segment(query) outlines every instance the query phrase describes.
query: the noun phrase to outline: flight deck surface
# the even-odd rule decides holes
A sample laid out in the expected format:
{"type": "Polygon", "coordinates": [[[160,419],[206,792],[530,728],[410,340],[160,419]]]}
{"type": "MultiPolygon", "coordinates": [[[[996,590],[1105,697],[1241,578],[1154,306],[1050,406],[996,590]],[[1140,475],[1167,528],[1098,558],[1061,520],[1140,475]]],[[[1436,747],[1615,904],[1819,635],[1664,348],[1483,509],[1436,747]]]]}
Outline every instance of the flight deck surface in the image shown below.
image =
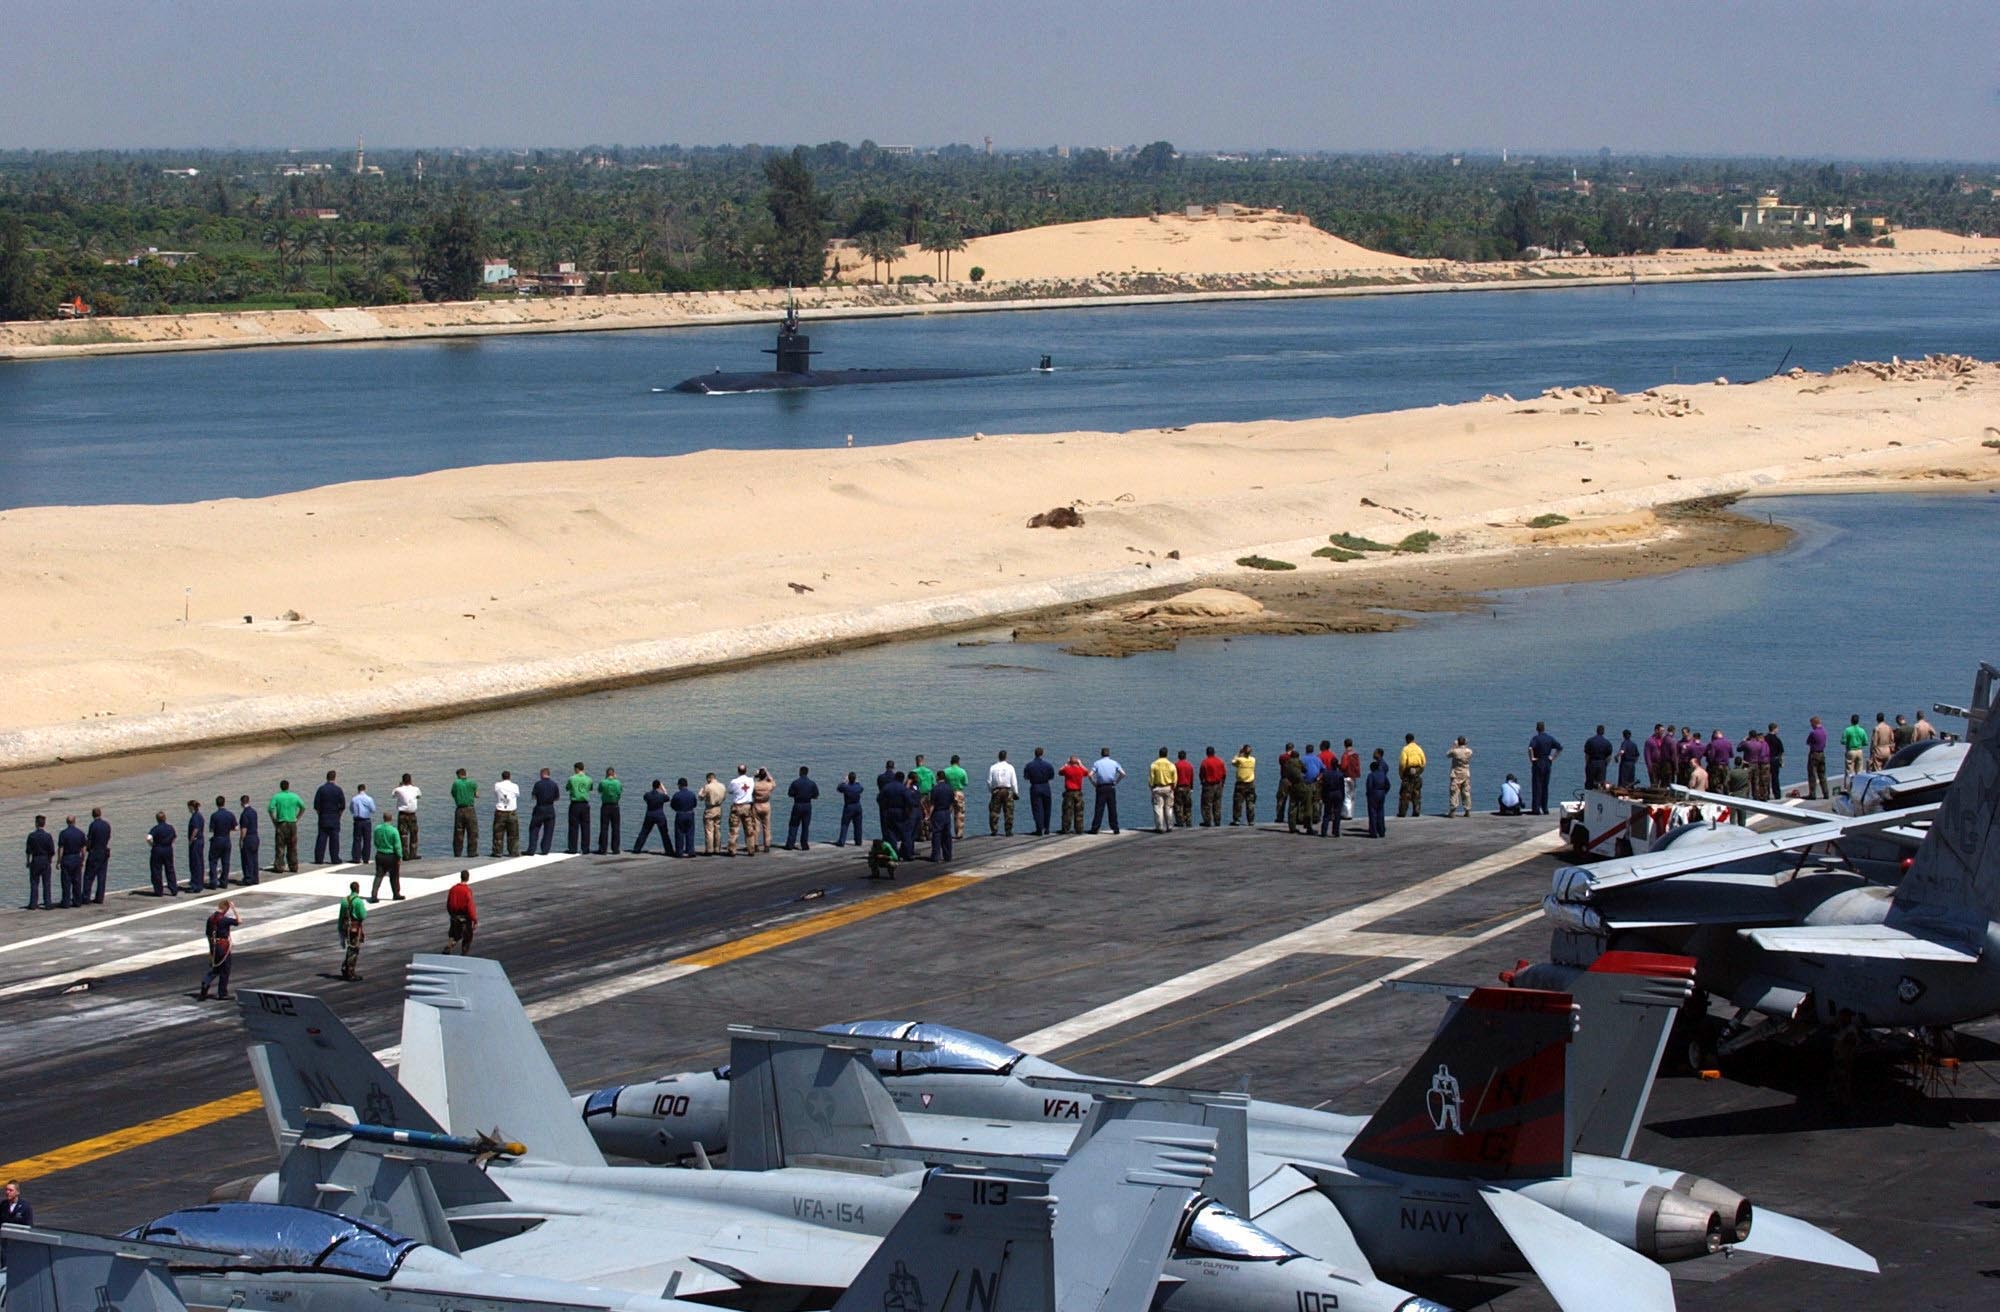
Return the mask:
{"type": "MultiPolygon", "coordinates": [[[[444,948],[443,894],[462,866],[473,870],[480,915],[476,949],[503,962],[571,1088],[580,1090],[725,1062],[729,1021],[809,1026],[865,1017],[921,1017],[987,1033],[1088,1073],[1250,1091],[1262,1098],[1367,1114],[1422,1050],[1439,1016],[1437,998],[1381,989],[1384,977],[1485,984],[1520,959],[1547,955],[1538,903],[1563,852],[1547,819],[1393,821],[1387,840],[1303,838],[1269,827],[1092,837],[987,839],[975,822],[954,864],[905,863],[895,882],[867,882],[856,848],[675,861],[656,855],[460,861],[434,854],[406,866],[408,901],[372,907],[359,983],[336,979],[335,900],[360,867],[321,867],[242,890],[234,985],[320,993],[367,1044],[385,1050],[399,1040],[403,968],[412,952],[444,948]]],[[[43,1224],[110,1231],[203,1199],[214,1184],[274,1168],[272,1140],[253,1093],[234,1005],[194,1000],[204,963],[201,924],[216,901],[117,894],[86,912],[0,912],[0,1173],[19,1177],[43,1224]]],[[[1789,1052],[1734,1067],[1718,1082],[1671,1076],[1658,1083],[1634,1157],[1715,1178],[1767,1205],[1828,1227],[1881,1260],[1880,1277],[1738,1255],[1672,1266],[1681,1308],[1983,1306],[2000,1285],[2000,1025],[1965,1029],[1955,1085],[1920,1094],[1887,1062],[1864,1065],[1857,1111],[1831,1111],[1823,1056],[1789,1052]]],[[[1549,1309],[1539,1285],[1492,1281],[1426,1290],[1460,1306],[1549,1309]]],[[[504,1129],[533,1146],[534,1126],[504,1129]]]]}

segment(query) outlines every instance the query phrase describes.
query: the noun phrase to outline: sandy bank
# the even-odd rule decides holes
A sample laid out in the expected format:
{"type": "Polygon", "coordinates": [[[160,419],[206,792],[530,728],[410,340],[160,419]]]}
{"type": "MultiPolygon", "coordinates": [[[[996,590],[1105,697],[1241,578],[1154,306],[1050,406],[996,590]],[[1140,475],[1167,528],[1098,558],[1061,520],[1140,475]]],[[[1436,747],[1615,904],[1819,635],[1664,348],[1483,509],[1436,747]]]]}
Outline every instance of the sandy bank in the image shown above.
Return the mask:
{"type": "Polygon", "coordinates": [[[477,468],[329,487],[265,499],[145,507],[33,508],[0,513],[0,598],[19,622],[0,637],[0,767],[263,737],[463,710],[996,621],[1239,575],[1238,558],[1260,555],[1354,578],[1400,567],[1394,557],[1335,562],[1311,555],[1338,531],[1394,543],[1415,530],[1441,535],[1424,567],[1450,556],[1645,549],[1670,531],[1630,533],[1616,518],[1688,498],[1945,478],[1966,484],[2000,478],[2000,365],[1965,363],[1943,368],[1787,376],[1745,386],[1682,385],[1619,398],[1596,388],[1344,419],[1205,425],[1173,430],[1008,436],[808,452],[714,451],[674,457],[477,468]],[[1029,517],[1059,506],[1078,510],[1082,527],[1028,529],[1029,517]],[[1543,539],[1528,521],[1554,513],[1576,527],[1543,539]]]}
{"type": "MultiPolygon", "coordinates": [[[[1897,233],[1904,249],[1754,253],[1673,252],[1617,259],[1573,258],[1501,264],[1418,262],[1367,250],[1295,223],[1270,244],[1220,242],[1187,251],[1173,245],[1102,241],[1076,250],[1059,241],[1046,257],[1049,268],[1095,267],[1090,274],[1044,272],[972,283],[964,277],[973,264],[955,255],[952,282],[932,285],[831,285],[800,290],[797,302],[806,318],[846,318],[1240,299],[1430,293],[1666,283],[2000,270],[2000,238],[1970,239],[1943,233],[1897,233]]],[[[264,311],[0,323],[0,360],[56,359],[75,356],[769,322],[782,316],[788,293],[768,290],[490,301],[316,310],[264,311]]],[[[1007,243],[1056,228],[979,240],[1007,243]]],[[[1148,225],[1152,220],[1111,220],[1107,224],[1148,225]]]]}

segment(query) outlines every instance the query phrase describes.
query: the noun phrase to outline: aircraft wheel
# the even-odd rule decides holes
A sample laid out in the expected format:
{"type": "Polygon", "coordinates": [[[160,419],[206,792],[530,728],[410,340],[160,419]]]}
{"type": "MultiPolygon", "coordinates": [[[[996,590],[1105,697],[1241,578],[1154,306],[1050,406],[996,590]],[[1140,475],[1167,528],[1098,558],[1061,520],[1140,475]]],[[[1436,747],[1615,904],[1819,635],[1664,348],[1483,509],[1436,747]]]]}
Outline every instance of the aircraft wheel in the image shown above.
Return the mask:
{"type": "Polygon", "coordinates": [[[1571,828],[1569,835],[1569,843],[1572,856],[1581,859],[1589,854],[1589,835],[1587,830],[1580,825],[1576,825],[1571,828]]]}

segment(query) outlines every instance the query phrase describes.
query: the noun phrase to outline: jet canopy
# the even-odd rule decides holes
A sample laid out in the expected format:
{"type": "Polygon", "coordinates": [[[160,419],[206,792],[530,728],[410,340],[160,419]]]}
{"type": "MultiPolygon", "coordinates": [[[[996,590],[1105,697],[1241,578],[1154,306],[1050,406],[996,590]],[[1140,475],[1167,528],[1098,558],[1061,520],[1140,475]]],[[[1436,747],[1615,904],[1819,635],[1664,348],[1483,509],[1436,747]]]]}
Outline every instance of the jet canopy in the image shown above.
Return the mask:
{"type": "Polygon", "coordinates": [[[1236,1261],[1267,1261],[1282,1262],[1302,1256],[1300,1252],[1221,1204],[1211,1200],[1199,1202],[1189,1215],[1176,1247],[1177,1254],[1221,1258],[1236,1261]]]}
{"type": "MultiPolygon", "coordinates": [[[[178,1210],[127,1232],[125,1237],[231,1255],[228,1268],[239,1270],[328,1272],[380,1281],[391,1279],[409,1252],[421,1246],[419,1242],[344,1216],[305,1207],[254,1203],[228,1203],[178,1210]]],[[[211,1265],[193,1253],[189,1265],[211,1265]]]]}
{"type": "Polygon", "coordinates": [[[1008,1074],[1025,1053],[989,1037],[935,1023],[897,1020],[865,1020],[826,1026],[822,1032],[931,1042],[935,1046],[927,1051],[874,1050],[873,1059],[878,1071],[885,1075],[944,1072],[949,1073],[1008,1074]]]}

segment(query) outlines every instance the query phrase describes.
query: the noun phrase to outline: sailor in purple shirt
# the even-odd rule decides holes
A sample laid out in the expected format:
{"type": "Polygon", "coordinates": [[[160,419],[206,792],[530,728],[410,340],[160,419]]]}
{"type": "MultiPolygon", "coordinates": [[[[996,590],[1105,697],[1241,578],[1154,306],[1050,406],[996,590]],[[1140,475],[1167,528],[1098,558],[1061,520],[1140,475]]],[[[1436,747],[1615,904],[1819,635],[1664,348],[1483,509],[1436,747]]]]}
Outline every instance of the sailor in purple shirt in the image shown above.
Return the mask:
{"type": "Polygon", "coordinates": [[[1664,725],[1656,723],[1652,733],[1643,746],[1644,759],[1648,774],[1649,786],[1656,788],[1661,787],[1667,780],[1672,752],[1671,744],[1664,734],[1664,725]]]}
{"type": "Polygon", "coordinates": [[[1828,735],[1819,717],[1814,716],[1806,739],[1807,755],[1807,799],[1829,797],[1825,775],[1825,757],[1828,735]]]}
{"type": "Polygon", "coordinates": [[[1712,783],[1727,778],[1727,771],[1735,753],[1735,745],[1716,728],[1706,746],[1705,755],[1712,783]]]}
{"type": "Polygon", "coordinates": [[[1750,777],[1750,793],[1753,800],[1769,800],[1769,750],[1758,731],[1751,730],[1746,735],[1740,748],[1750,777]]]}
{"type": "Polygon", "coordinates": [[[1692,769],[1697,760],[1702,759],[1704,754],[1704,742],[1690,729],[1685,729],[1677,747],[1679,774],[1679,781],[1685,785],[1691,778],[1692,769]]]}

